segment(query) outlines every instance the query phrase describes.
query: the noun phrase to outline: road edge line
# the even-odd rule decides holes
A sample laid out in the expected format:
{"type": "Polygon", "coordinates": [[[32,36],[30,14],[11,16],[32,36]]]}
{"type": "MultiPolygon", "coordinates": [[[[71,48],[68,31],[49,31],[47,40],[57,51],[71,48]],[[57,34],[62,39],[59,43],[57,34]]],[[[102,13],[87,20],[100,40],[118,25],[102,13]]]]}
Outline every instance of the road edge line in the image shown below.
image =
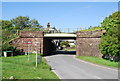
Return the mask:
{"type": "MultiPolygon", "coordinates": [[[[59,79],[62,79],[60,75],[54,70],[52,70],[50,71],[54,72],[59,79]]],[[[47,57],[42,57],[46,59],[47,62],[47,57]]],[[[51,66],[48,62],[47,64],[51,67],[51,66]]]]}

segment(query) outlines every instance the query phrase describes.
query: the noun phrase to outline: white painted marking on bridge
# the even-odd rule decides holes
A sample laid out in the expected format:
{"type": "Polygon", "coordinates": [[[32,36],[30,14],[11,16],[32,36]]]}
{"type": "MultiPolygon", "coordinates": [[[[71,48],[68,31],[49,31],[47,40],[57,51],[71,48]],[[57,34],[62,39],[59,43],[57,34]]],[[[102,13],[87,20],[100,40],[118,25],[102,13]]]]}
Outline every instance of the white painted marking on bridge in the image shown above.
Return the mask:
{"type": "Polygon", "coordinates": [[[77,35],[75,34],[63,33],[54,33],[52,34],[45,34],[44,37],[77,37],[77,35]]]}

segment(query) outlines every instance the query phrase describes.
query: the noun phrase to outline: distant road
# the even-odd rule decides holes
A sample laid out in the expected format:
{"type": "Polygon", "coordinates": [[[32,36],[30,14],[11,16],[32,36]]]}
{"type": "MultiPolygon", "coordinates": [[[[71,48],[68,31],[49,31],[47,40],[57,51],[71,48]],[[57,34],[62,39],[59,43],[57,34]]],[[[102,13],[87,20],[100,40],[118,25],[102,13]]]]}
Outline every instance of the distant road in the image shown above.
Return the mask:
{"type": "Polygon", "coordinates": [[[58,75],[60,79],[118,79],[118,70],[116,69],[105,67],[97,65],[82,61],[78,59],[77,59],[72,55],[68,55],[56,54],[58,55],[47,56],[45,57],[48,63],[52,68],[54,72],[58,75]]]}

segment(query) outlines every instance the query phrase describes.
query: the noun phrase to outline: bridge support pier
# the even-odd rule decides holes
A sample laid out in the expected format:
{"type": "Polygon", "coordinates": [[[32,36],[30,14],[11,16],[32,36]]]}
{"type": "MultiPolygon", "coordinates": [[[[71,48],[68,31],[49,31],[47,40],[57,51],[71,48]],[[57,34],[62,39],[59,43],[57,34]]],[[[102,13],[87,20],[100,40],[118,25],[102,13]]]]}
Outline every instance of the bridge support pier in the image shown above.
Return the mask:
{"type": "Polygon", "coordinates": [[[77,36],[76,41],[77,42],[76,46],[77,44],[76,49],[76,55],[79,56],[91,56],[100,57],[101,59],[102,55],[99,49],[99,45],[101,36],[103,34],[102,31],[103,30],[96,30],[94,31],[83,31],[77,32],[77,36]]]}

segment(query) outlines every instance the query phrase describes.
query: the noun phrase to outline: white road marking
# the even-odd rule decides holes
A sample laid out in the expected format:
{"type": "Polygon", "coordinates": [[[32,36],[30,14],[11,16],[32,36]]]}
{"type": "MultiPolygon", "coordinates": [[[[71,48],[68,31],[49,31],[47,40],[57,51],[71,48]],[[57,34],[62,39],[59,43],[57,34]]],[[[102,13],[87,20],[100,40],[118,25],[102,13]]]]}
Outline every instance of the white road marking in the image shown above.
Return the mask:
{"type": "Polygon", "coordinates": [[[94,76],[95,78],[101,80],[102,81],[106,81],[101,78],[97,76],[94,76]]]}
{"type": "Polygon", "coordinates": [[[50,70],[55,73],[59,79],[62,79],[60,75],[54,70],[50,70]]]}
{"type": "MultiPolygon", "coordinates": [[[[60,75],[56,72],[54,68],[53,67],[51,71],[55,73],[59,79],[62,79],[60,75]]],[[[51,62],[50,61],[46,59],[49,57],[43,57],[45,58],[47,62],[51,62]]],[[[48,63],[48,64],[49,64],[50,63],[48,63]]]]}
{"type": "Polygon", "coordinates": [[[97,76],[92,76],[95,77],[97,79],[103,79],[97,76]]]}

